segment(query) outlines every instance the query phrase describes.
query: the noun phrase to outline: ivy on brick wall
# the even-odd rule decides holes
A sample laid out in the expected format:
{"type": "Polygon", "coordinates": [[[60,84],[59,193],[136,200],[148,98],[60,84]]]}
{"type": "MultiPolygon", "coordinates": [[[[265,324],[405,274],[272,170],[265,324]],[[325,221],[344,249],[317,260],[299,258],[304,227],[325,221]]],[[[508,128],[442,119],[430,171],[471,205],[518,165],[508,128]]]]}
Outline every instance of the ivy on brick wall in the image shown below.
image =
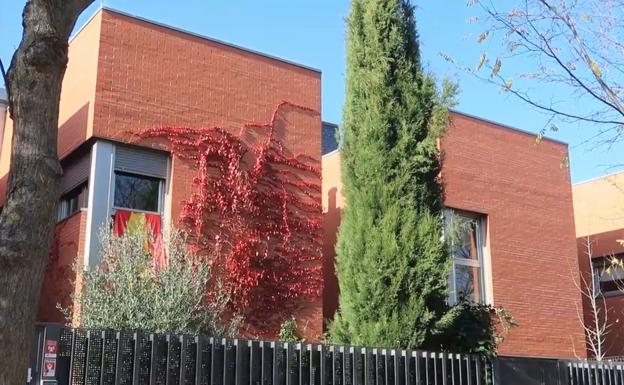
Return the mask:
{"type": "MultiPolygon", "coordinates": [[[[205,257],[222,279],[231,297],[229,307],[231,314],[240,314],[255,335],[274,336],[282,322],[293,314],[303,301],[313,300],[320,295],[322,279],[320,221],[321,217],[319,160],[303,155],[289,153],[277,132],[285,128],[297,130],[291,123],[292,114],[319,115],[316,110],[282,101],[276,108],[269,123],[245,123],[237,135],[221,127],[195,128],[174,126],[160,127],[147,130],[139,134],[142,139],[162,139],[176,159],[190,163],[195,173],[193,180],[194,192],[183,202],[178,226],[187,232],[193,253],[205,257]]],[[[173,174],[174,183],[187,183],[177,180],[173,174]]]]}

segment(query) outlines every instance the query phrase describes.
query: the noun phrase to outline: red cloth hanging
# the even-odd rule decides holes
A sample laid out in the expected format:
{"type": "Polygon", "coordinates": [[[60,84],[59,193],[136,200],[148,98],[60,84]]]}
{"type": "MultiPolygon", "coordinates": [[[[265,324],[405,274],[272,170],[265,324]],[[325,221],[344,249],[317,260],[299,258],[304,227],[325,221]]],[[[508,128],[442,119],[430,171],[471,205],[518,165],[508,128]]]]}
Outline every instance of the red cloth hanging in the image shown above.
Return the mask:
{"type": "Polygon", "coordinates": [[[116,210],[114,218],[113,227],[113,234],[116,236],[120,236],[125,233],[132,212],[124,210],[116,210]]]}
{"type": "Polygon", "coordinates": [[[157,214],[145,214],[146,223],[151,232],[153,239],[148,245],[149,250],[152,252],[153,258],[153,263],[155,268],[162,268],[167,265],[166,256],[164,250],[164,246],[162,234],[162,225],[161,216],[157,214]]]}
{"type": "Polygon", "coordinates": [[[162,268],[167,264],[162,235],[162,225],[161,216],[158,214],[153,214],[141,213],[124,210],[116,210],[113,225],[113,233],[115,236],[119,236],[125,233],[128,227],[130,220],[137,220],[140,218],[145,225],[148,235],[147,248],[152,253],[153,261],[154,268],[162,268]]]}

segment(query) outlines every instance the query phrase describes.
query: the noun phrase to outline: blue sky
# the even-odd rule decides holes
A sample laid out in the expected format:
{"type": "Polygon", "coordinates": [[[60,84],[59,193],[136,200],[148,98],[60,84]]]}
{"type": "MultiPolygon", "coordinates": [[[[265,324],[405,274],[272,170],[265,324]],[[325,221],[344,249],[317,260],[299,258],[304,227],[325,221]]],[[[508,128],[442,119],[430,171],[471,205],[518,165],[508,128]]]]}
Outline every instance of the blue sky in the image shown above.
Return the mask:
{"type": "MultiPolygon", "coordinates": [[[[345,42],[344,20],[349,10],[349,0],[187,0],[175,3],[163,0],[96,0],[94,5],[85,12],[77,25],[82,24],[101,4],[143,17],[311,66],[322,70],[322,114],[324,120],[340,123],[344,98],[345,42]]],[[[465,0],[417,0],[417,19],[421,41],[422,55],[426,69],[440,78],[448,77],[458,82],[460,86],[458,110],[536,133],[546,125],[547,117],[503,92],[497,87],[484,83],[443,60],[440,53],[446,53],[463,65],[474,67],[483,51],[499,51],[499,42],[494,39],[482,45],[476,44],[476,37],[482,30],[482,25],[467,23],[470,16],[478,15],[478,9],[467,7],[465,0]]],[[[560,125],[560,129],[549,136],[569,143],[572,181],[577,182],[615,171],[612,165],[624,163],[624,143],[608,148],[583,144],[596,127],[573,125],[560,125]]],[[[21,36],[21,12],[25,1],[11,0],[4,4],[0,17],[0,57],[7,66],[21,36]]],[[[540,90],[547,98],[554,89],[540,90]]]]}

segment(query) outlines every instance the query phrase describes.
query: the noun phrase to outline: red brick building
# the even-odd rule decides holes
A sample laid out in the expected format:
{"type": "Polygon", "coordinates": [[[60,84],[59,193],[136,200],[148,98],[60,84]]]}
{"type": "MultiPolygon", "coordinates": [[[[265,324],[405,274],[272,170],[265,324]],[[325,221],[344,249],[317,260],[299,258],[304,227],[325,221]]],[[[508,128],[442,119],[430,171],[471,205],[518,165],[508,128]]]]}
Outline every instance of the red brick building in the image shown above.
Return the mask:
{"type": "MultiPolygon", "coordinates": [[[[474,300],[503,307],[511,313],[520,326],[513,329],[503,344],[500,353],[506,355],[553,357],[586,356],[583,331],[577,317],[577,309],[581,308],[581,297],[574,284],[578,277],[578,264],[575,242],[571,184],[569,170],[560,164],[568,152],[566,144],[548,139],[536,146],[535,135],[460,113],[453,113],[451,123],[441,141],[443,160],[442,178],[445,190],[445,203],[450,217],[453,213],[475,221],[474,233],[468,237],[473,240],[470,255],[455,255],[453,273],[450,278],[451,302],[459,291],[471,295],[474,300]]],[[[340,151],[335,151],[323,156],[323,201],[326,242],[324,247],[326,271],[325,282],[324,315],[329,318],[336,310],[338,285],[332,272],[336,234],[344,201],[340,192],[340,151]]]]}
{"type": "MultiPolygon", "coordinates": [[[[63,321],[56,308],[57,301],[69,305],[71,291],[81,289],[65,279],[74,261],[89,266],[98,265],[98,228],[120,209],[160,216],[164,228],[176,223],[182,204],[194,192],[193,181],[196,172],[190,164],[168,153],[159,141],[138,141],[135,134],[162,125],[196,127],[221,126],[236,134],[244,123],[269,121],[276,106],[283,100],[320,112],[321,105],[321,73],[316,70],[110,10],[100,10],[70,42],[68,66],[61,96],[58,149],[64,171],[57,234],[40,302],[39,321],[63,321]],[[129,182],[144,185],[155,197],[148,202],[127,201],[118,196],[129,182]]],[[[443,179],[446,191],[447,219],[466,218],[475,223],[469,255],[456,256],[450,282],[454,297],[460,292],[472,295],[474,299],[507,308],[519,323],[503,345],[502,354],[553,357],[585,356],[583,335],[575,314],[581,300],[572,283],[578,269],[569,171],[559,166],[567,151],[567,145],[548,139],[538,146],[533,135],[456,112],[441,145],[444,155],[443,179]]],[[[301,306],[297,314],[308,338],[320,339],[324,318],[332,318],[337,305],[338,287],[333,271],[335,238],[343,202],[340,193],[339,152],[335,151],[322,157],[322,185],[323,221],[323,297],[301,306]]],[[[320,115],[291,112],[285,117],[279,135],[288,153],[306,155],[321,167],[321,144],[330,152],[333,125],[322,125],[320,115]]],[[[12,128],[8,119],[0,156],[0,176],[8,174],[12,128]]],[[[322,201],[318,193],[311,191],[312,199],[322,201]]]]}
{"type": "MultiPolygon", "coordinates": [[[[63,322],[62,316],[56,309],[57,302],[68,304],[73,285],[65,279],[75,260],[91,267],[98,264],[98,234],[100,227],[120,209],[160,216],[163,226],[176,223],[182,204],[194,191],[193,179],[196,173],[191,164],[167,153],[159,141],[141,142],[133,135],[157,126],[184,126],[196,128],[218,126],[238,135],[242,124],[253,122],[269,123],[278,104],[285,101],[317,111],[315,115],[285,109],[275,130],[288,153],[306,155],[320,169],[321,147],[321,121],[320,116],[321,74],[317,70],[110,10],[105,9],[97,12],[70,42],[68,66],[63,84],[60,107],[58,150],[64,171],[56,239],[40,302],[39,320],[63,322]],[[145,186],[155,197],[148,202],[123,198],[123,190],[131,183],[145,186]]],[[[308,303],[296,313],[309,338],[320,338],[322,331],[321,298],[314,303],[308,303]]],[[[0,176],[8,174],[12,128],[9,120],[5,131],[0,163],[0,176]]],[[[320,193],[312,191],[311,196],[320,203],[320,193]]],[[[317,220],[321,220],[320,207],[317,220]]]]}

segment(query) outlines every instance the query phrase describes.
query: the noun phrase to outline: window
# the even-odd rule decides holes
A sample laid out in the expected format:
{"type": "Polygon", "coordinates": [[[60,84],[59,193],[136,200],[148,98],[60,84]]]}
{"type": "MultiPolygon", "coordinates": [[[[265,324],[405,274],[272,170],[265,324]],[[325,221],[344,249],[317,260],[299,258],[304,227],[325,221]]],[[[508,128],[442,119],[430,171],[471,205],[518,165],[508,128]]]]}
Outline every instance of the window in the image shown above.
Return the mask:
{"type": "Polygon", "coordinates": [[[88,183],[84,182],[61,197],[57,210],[57,220],[61,221],[67,218],[77,212],[82,208],[87,208],[88,195],[87,184],[88,183]]]}
{"type": "Polygon", "coordinates": [[[624,256],[624,255],[618,255],[610,259],[601,259],[593,262],[592,264],[595,289],[594,293],[597,295],[611,296],[624,294],[624,267],[619,263],[613,263],[612,260],[621,260],[624,256]]]}
{"type": "Polygon", "coordinates": [[[481,215],[450,210],[445,213],[445,232],[451,249],[452,267],[449,283],[450,294],[449,303],[455,303],[462,298],[479,303],[485,303],[485,295],[483,273],[483,254],[485,235],[484,229],[485,225],[485,217],[481,215]]]}
{"type": "Polygon", "coordinates": [[[160,205],[161,201],[163,180],[158,178],[139,175],[116,171],[115,176],[114,201],[114,207],[116,208],[150,212],[160,212],[160,205]]]}

